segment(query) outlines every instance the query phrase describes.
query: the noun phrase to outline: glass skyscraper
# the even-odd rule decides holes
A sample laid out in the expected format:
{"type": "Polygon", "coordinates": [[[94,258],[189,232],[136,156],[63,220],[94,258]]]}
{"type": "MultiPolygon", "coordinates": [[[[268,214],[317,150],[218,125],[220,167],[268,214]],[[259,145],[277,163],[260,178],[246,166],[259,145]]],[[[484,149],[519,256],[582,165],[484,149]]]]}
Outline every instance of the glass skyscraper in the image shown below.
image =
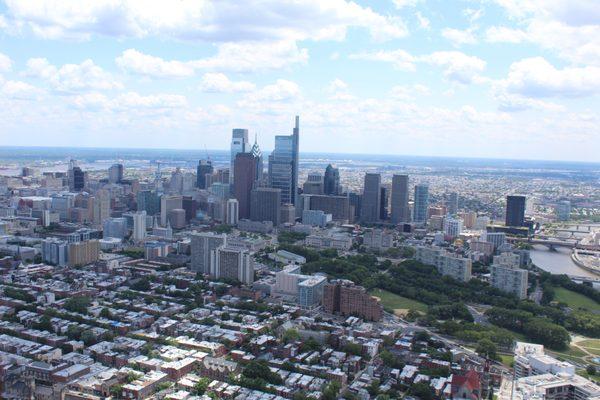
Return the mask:
{"type": "Polygon", "coordinates": [[[288,203],[296,205],[297,201],[298,175],[299,143],[299,117],[296,115],[295,127],[292,135],[279,135],[275,137],[275,148],[269,157],[269,183],[272,188],[276,188],[281,190],[281,202],[284,204],[288,203]]]}
{"type": "Polygon", "coordinates": [[[429,198],[429,192],[428,194],[429,186],[421,184],[415,186],[414,203],[414,222],[419,222],[424,223],[427,219],[427,213],[429,198]]]}

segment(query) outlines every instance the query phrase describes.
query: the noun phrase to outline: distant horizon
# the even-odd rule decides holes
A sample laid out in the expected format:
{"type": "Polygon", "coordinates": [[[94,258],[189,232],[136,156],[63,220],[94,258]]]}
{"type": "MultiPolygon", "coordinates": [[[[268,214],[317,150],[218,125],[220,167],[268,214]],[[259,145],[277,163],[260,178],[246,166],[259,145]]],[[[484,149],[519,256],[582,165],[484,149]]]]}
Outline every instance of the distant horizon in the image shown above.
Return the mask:
{"type": "MultiPolygon", "coordinates": [[[[596,165],[600,166],[600,161],[596,162],[590,161],[525,158],[478,157],[473,157],[441,155],[403,154],[381,153],[362,153],[310,151],[304,151],[300,150],[300,154],[317,155],[361,156],[376,157],[381,157],[435,159],[450,159],[454,160],[461,159],[477,161],[508,161],[531,162],[540,162],[566,164],[596,165]]],[[[109,147],[87,146],[63,146],[65,145],[51,146],[46,145],[40,146],[4,145],[0,144],[0,149],[37,149],[70,150],[122,150],[129,151],[133,150],[148,151],[180,151],[189,153],[196,152],[202,153],[221,152],[226,156],[229,155],[229,149],[198,149],[196,148],[188,149],[173,147],[109,147]]],[[[272,149],[262,149],[263,153],[270,153],[272,149]]],[[[199,158],[204,160],[204,157],[199,158]]]]}

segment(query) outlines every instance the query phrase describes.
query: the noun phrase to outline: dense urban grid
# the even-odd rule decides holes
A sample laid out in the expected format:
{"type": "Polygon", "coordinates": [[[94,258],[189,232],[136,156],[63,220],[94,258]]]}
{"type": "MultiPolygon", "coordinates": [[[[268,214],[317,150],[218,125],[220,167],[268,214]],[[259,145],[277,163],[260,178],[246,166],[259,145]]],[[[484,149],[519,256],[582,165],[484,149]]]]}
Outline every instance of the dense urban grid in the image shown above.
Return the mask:
{"type": "Polygon", "coordinates": [[[0,399],[90,400],[101,399],[425,399],[600,399],[595,367],[600,366],[600,225],[600,188],[597,169],[523,168],[411,163],[400,165],[370,162],[300,160],[300,118],[296,116],[291,134],[275,136],[274,150],[267,157],[246,129],[233,129],[229,156],[222,160],[211,159],[209,151],[194,167],[171,160],[114,159],[106,171],[90,160],[42,160],[14,155],[0,163],[0,399]],[[548,258],[565,257],[572,266],[558,274],[532,258],[534,251],[548,258]]]}

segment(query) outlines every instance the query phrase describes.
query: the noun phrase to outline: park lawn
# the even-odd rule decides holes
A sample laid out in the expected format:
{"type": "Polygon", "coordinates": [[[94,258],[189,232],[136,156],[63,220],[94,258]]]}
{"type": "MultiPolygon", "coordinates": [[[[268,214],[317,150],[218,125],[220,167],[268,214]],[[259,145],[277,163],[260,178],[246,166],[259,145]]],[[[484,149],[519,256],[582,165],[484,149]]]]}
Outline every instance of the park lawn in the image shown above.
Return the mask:
{"type": "Polygon", "coordinates": [[[500,356],[502,364],[506,366],[507,367],[511,368],[513,367],[514,357],[515,356],[511,355],[500,354],[500,356]]]}
{"type": "Polygon", "coordinates": [[[587,348],[593,348],[600,349],[600,339],[585,339],[587,340],[583,340],[577,343],[579,346],[587,348]]]}
{"type": "Polygon", "coordinates": [[[575,372],[579,375],[587,379],[589,379],[597,383],[599,383],[600,381],[600,375],[597,374],[593,376],[590,376],[585,369],[579,369],[575,372]]]}
{"type": "Polygon", "coordinates": [[[547,351],[552,355],[553,355],[559,359],[562,359],[567,361],[571,361],[579,363],[586,363],[583,357],[587,356],[583,351],[575,347],[571,346],[569,349],[558,352],[559,351],[549,350],[547,351]]]}
{"type": "Polygon", "coordinates": [[[561,287],[554,287],[555,293],[554,300],[559,302],[566,303],[570,307],[574,309],[584,308],[590,311],[600,311],[600,304],[589,298],[583,295],[569,290],[561,287]]]}
{"type": "Polygon", "coordinates": [[[384,307],[389,308],[396,310],[402,311],[406,310],[411,309],[422,312],[427,312],[427,305],[421,302],[414,300],[380,289],[375,289],[370,292],[371,295],[376,297],[380,299],[381,303],[384,307]]]}

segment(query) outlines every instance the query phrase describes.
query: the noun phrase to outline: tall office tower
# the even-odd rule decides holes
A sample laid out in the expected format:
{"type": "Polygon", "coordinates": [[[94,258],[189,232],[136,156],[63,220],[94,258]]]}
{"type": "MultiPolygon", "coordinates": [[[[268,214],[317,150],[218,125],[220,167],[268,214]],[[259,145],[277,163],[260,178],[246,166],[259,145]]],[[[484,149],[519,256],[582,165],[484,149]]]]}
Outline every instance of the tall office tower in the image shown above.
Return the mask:
{"type": "Polygon", "coordinates": [[[255,181],[259,183],[263,181],[264,166],[263,161],[263,157],[262,152],[257,142],[257,136],[255,136],[255,141],[252,147],[249,152],[255,157],[256,161],[256,174],[255,181]]]}
{"type": "Polygon", "coordinates": [[[208,174],[212,174],[213,170],[212,161],[209,159],[205,160],[200,160],[197,167],[197,175],[196,180],[197,178],[196,186],[200,189],[206,189],[208,188],[206,176],[208,174]]]}
{"type": "Polygon", "coordinates": [[[237,225],[237,224],[239,220],[239,202],[235,199],[228,199],[227,202],[227,208],[226,223],[233,226],[237,225]]]}
{"type": "Polygon", "coordinates": [[[112,237],[113,238],[124,239],[128,232],[127,219],[119,217],[120,218],[109,218],[103,221],[103,237],[106,238],[112,237]]]}
{"type": "Polygon", "coordinates": [[[122,164],[113,164],[108,170],[108,179],[109,183],[118,183],[122,181],[123,177],[124,169],[122,164]]]}
{"type": "Polygon", "coordinates": [[[310,194],[319,195],[324,194],[324,178],[322,174],[318,172],[309,173],[306,181],[303,185],[303,194],[310,194]]]}
{"type": "Polygon", "coordinates": [[[100,190],[96,192],[92,202],[91,217],[94,224],[98,225],[102,224],[104,220],[110,217],[110,210],[111,212],[110,203],[111,199],[110,194],[107,190],[100,190]]]}
{"type": "Polygon", "coordinates": [[[563,200],[563,201],[558,202],[555,208],[556,216],[558,221],[567,221],[570,219],[571,209],[571,202],[567,200],[563,200]]]}
{"type": "Polygon", "coordinates": [[[248,219],[250,216],[251,192],[254,186],[256,174],[256,158],[250,153],[238,153],[235,159],[234,170],[234,191],[233,189],[234,197],[239,201],[239,219],[248,219]]]}
{"type": "Polygon", "coordinates": [[[449,194],[449,197],[446,206],[447,206],[447,210],[448,214],[452,215],[456,215],[458,211],[458,194],[457,192],[453,192],[449,194]]]}
{"type": "Polygon", "coordinates": [[[177,194],[181,194],[183,190],[183,174],[178,166],[175,171],[172,174],[170,179],[169,188],[170,193],[177,194]]]}
{"type": "Polygon", "coordinates": [[[353,220],[354,215],[350,213],[350,202],[348,196],[318,195],[303,195],[304,201],[304,210],[320,210],[327,214],[331,214],[334,221],[349,221],[353,220]]]}
{"type": "Polygon", "coordinates": [[[396,224],[410,221],[409,196],[409,192],[408,185],[409,179],[408,175],[393,175],[392,180],[391,207],[391,218],[393,223],[396,224]]]}
{"type": "Polygon", "coordinates": [[[145,211],[149,215],[155,215],[159,212],[160,208],[160,199],[158,195],[154,192],[149,190],[145,190],[138,192],[136,198],[138,211],[145,211]]]}
{"type": "Polygon", "coordinates": [[[525,219],[524,218],[525,214],[526,196],[510,195],[506,197],[506,214],[505,225],[517,227],[524,226],[525,219]]]}
{"type": "Polygon", "coordinates": [[[88,265],[97,261],[99,257],[99,249],[100,251],[99,241],[94,239],[95,240],[90,240],[70,243],[68,247],[68,265],[72,267],[88,265]]]}
{"type": "Polygon", "coordinates": [[[388,217],[388,205],[389,199],[388,194],[389,192],[387,188],[383,186],[381,186],[380,191],[380,215],[379,217],[382,221],[387,219],[388,217]]]}
{"type": "Polygon", "coordinates": [[[237,154],[247,152],[249,144],[248,133],[248,129],[232,129],[231,153],[230,164],[229,183],[233,183],[235,174],[235,162],[237,154]]]}
{"type": "Polygon", "coordinates": [[[414,222],[422,223],[426,222],[427,218],[427,212],[429,200],[429,189],[428,185],[423,184],[415,185],[414,202],[414,216],[413,218],[414,222]]]}
{"type": "Polygon", "coordinates": [[[82,190],[85,186],[85,174],[80,167],[76,165],[76,160],[71,160],[69,164],[69,168],[67,174],[69,190],[72,191],[78,191],[82,190]]]}
{"type": "Polygon", "coordinates": [[[194,200],[192,196],[183,196],[182,201],[182,207],[185,211],[185,220],[188,224],[190,220],[196,217],[197,212],[198,208],[198,201],[194,200]]]}
{"type": "Polygon", "coordinates": [[[261,187],[252,190],[251,195],[250,218],[251,220],[260,222],[269,221],[273,222],[274,227],[280,225],[281,209],[281,189],[261,187]]]}
{"type": "Polygon", "coordinates": [[[362,199],[361,216],[361,220],[365,222],[376,222],[380,219],[381,196],[381,178],[380,174],[372,173],[366,173],[364,179],[364,186],[362,199]]]}
{"type": "Polygon", "coordinates": [[[243,249],[231,248],[222,246],[211,251],[211,260],[210,275],[217,279],[222,278],[236,280],[245,284],[252,284],[254,281],[254,265],[253,258],[249,251],[243,249]]]}
{"type": "Polygon", "coordinates": [[[167,225],[169,213],[174,209],[182,209],[183,205],[183,200],[182,196],[174,195],[162,195],[160,202],[160,210],[161,224],[164,228],[167,225]]]}
{"type": "Polygon", "coordinates": [[[295,127],[292,135],[288,136],[284,135],[279,135],[275,137],[275,148],[269,157],[269,183],[271,187],[281,189],[281,199],[282,203],[297,204],[298,188],[298,172],[299,150],[299,117],[296,115],[295,127]]]}
{"type": "Polygon", "coordinates": [[[210,232],[204,232],[202,233],[193,233],[191,236],[191,242],[190,246],[191,252],[191,271],[200,272],[206,274],[210,274],[211,256],[211,252],[219,247],[227,245],[227,234],[218,234],[210,232]]]}
{"type": "Polygon", "coordinates": [[[68,243],[64,241],[54,238],[48,238],[42,241],[41,254],[43,261],[52,265],[63,266],[67,265],[68,257],[68,243]]]}
{"type": "Polygon", "coordinates": [[[340,188],[340,182],[339,169],[334,167],[330,164],[325,168],[324,183],[324,194],[329,195],[339,195],[341,191],[340,188]]]}
{"type": "Polygon", "coordinates": [[[147,215],[145,211],[139,211],[133,214],[133,233],[132,237],[134,241],[138,242],[144,240],[146,236],[146,217],[147,215]]]}
{"type": "Polygon", "coordinates": [[[348,195],[350,207],[351,207],[349,211],[351,214],[353,211],[355,219],[359,219],[361,215],[362,205],[362,195],[357,193],[351,192],[348,195]]]}

